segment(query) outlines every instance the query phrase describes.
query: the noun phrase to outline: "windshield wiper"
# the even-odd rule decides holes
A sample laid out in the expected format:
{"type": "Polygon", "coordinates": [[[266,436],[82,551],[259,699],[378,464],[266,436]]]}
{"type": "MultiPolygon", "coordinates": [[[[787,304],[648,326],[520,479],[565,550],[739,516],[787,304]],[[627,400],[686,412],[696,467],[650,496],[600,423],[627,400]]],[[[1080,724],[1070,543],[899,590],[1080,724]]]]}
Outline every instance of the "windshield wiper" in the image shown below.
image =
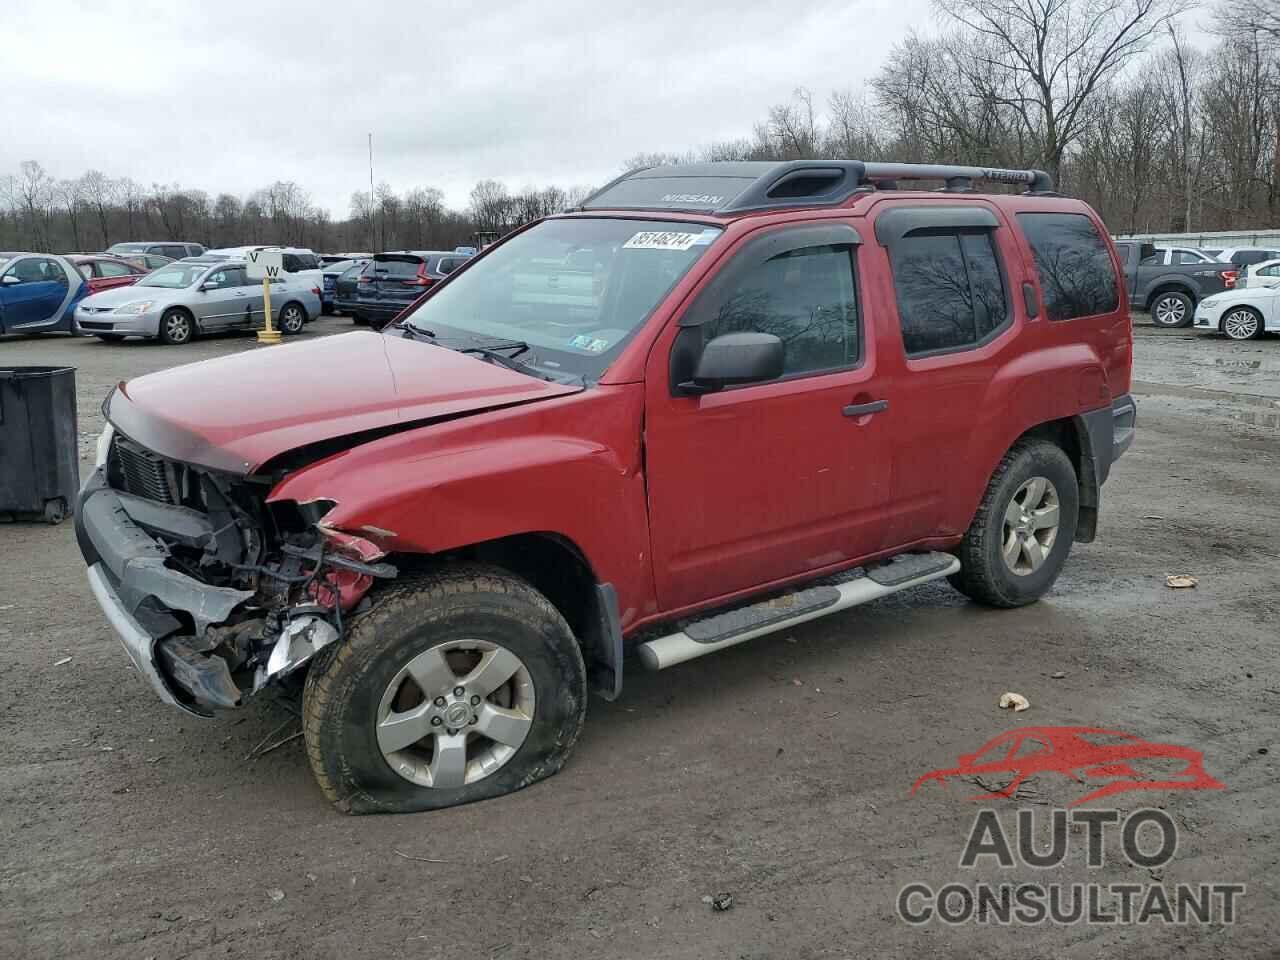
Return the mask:
{"type": "Polygon", "coordinates": [[[436,335],[433,331],[419,327],[407,320],[402,320],[392,324],[393,328],[407,331],[411,335],[417,338],[432,341],[436,340],[436,335]]]}
{"type": "Polygon", "coordinates": [[[530,349],[528,343],[513,340],[485,346],[474,346],[457,348],[457,352],[465,354],[477,354],[496,364],[521,373],[527,373],[532,370],[545,379],[545,375],[539,371],[528,361],[516,359],[520,355],[530,349]],[[513,354],[504,354],[501,350],[515,350],[513,354]]]}

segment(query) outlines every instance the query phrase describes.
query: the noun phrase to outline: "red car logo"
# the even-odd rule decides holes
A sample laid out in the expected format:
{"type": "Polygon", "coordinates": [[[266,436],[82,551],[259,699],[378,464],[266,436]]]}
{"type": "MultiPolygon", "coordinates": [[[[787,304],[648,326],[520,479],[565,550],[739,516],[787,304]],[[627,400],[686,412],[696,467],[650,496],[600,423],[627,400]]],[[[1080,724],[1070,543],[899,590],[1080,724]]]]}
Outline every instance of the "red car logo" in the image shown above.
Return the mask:
{"type": "Polygon", "coordinates": [[[1025,727],[1003,733],[984,744],[978,751],[960,756],[956,767],[935,770],[917,779],[911,790],[912,796],[927,781],[943,782],[952,777],[972,780],[989,792],[968,798],[974,801],[1013,797],[1021,783],[1043,773],[1058,773],[1079,783],[1110,781],[1067,805],[1074,806],[1130,790],[1225,789],[1225,784],[1205,772],[1202,752],[1184,746],[1150,742],[1124,732],[1099,728],[1062,726],[1058,727],[1025,727]],[[1004,783],[997,788],[984,780],[1004,783]]]}

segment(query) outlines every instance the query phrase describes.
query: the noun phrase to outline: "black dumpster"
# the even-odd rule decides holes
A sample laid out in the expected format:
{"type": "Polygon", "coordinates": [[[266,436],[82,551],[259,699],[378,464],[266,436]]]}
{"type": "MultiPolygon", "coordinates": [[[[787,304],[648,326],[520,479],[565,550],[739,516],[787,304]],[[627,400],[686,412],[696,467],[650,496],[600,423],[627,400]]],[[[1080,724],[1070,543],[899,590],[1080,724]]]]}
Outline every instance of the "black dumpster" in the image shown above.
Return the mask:
{"type": "Polygon", "coordinates": [[[71,514],[79,484],[75,369],[71,367],[6,367],[0,364],[0,520],[41,519],[51,523],[59,522],[71,514]]]}

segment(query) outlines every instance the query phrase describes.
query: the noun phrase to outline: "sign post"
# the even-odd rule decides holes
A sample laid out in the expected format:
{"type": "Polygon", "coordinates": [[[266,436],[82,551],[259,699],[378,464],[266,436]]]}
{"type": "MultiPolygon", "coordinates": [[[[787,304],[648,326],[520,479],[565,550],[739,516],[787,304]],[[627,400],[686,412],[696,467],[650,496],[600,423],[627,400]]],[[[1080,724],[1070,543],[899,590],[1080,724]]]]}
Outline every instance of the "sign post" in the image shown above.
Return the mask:
{"type": "Polygon", "coordinates": [[[281,343],[281,333],[273,327],[270,297],[270,283],[272,279],[280,277],[283,272],[282,256],[279,251],[250,251],[247,256],[247,275],[249,279],[262,279],[265,322],[264,328],[258,332],[257,338],[260,343],[271,344],[281,343]]]}

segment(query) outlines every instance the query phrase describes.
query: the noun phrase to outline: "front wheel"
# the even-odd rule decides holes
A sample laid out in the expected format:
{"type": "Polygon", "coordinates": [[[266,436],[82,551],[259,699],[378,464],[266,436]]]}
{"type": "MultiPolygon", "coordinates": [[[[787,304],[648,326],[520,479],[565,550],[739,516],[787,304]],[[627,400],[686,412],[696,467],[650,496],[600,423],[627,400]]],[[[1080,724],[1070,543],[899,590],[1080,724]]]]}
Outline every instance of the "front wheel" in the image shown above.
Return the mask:
{"type": "Polygon", "coordinates": [[[1176,291],[1168,291],[1158,295],[1152,302],[1150,312],[1153,323],[1158,326],[1168,328],[1178,328],[1186,326],[1192,322],[1194,314],[1194,303],[1187,294],[1176,291]]]}
{"type": "Polygon", "coordinates": [[[1264,328],[1262,318],[1252,307],[1237,307],[1228,312],[1222,319],[1222,331],[1230,339],[1239,341],[1257,338],[1261,336],[1264,328]]]}
{"type": "Polygon", "coordinates": [[[304,694],[304,731],[310,765],[325,797],[348,813],[405,812],[435,809],[503,795],[556,773],[563,765],[577,740],[586,711],[586,674],[581,652],[563,617],[540,593],[518,578],[495,568],[462,566],[395,583],[372,597],[372,607],[353,621],[344,639],[316,660],[308,674],[304,694]]]}
{"type": "Polygon", "coordinates": [[[166,344],[177,345],[188,343],[194,335],[194,324],[191,314],[182,309],[175,308],[167,311],[161,317],[159,328],[160,339],[166,344]]]}
{"type": "Polygon", "coordinates": [[[991,479],[985,495],[960,547],[961,571],[949,579],[953,586],[972,599],[994,607],[1016,607],[1035,602],[1051,588],[1065,563],[1077,527],[1079,499],[1076,473],[1070,458],[1057,446],[1044,440],[1024,440],[1015,445],[1004,457],[991,479]]]}

